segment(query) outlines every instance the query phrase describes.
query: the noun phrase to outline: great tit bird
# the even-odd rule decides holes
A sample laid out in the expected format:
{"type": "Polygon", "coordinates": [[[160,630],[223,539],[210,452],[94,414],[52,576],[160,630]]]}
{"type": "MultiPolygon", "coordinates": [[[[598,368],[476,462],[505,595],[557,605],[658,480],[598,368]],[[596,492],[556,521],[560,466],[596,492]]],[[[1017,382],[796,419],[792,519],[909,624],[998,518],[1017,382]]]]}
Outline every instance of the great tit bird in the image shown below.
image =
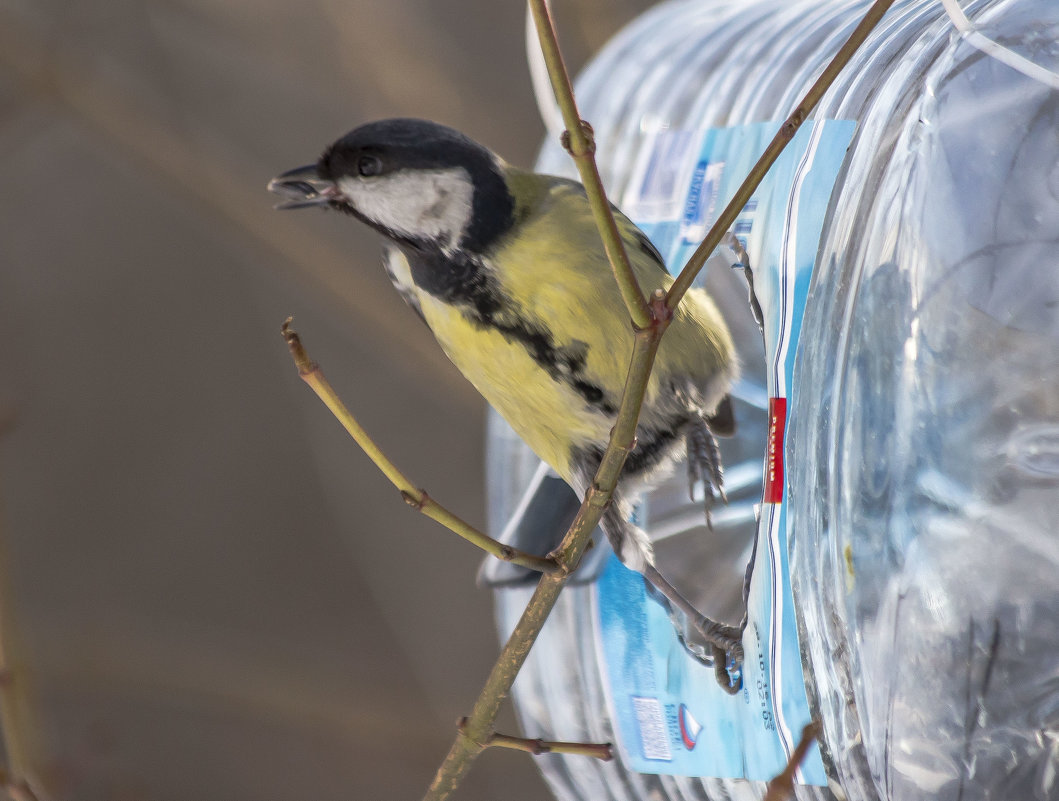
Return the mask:
{"type": "MultiPolygon", "coordinates": [[[[386,267],[398,291],[428,325],[447,356],[542,460],[582,495],[590,485],[614,425],[634,345],[631,322],[606,257],[583,187],[574,181],[519,170],[454,129],[419,119],[391,119],[362,125],[327,147],[315,164],[289,171],[270,181],[269,189],[287,198],[277,208],[324,207],[347,213],[379,232],[387,242],[386,267]]],[[[711,297],[694,288],[684,298],[662,340],[646,392],[634,447],[625,464],[615,499],[600,523],[621,562],[642,574],[682,610],[695,611],[655,569],[651,542],[642,530],[628,522],[630,497],[659,479],[687,448],[690,479],[703,482],[708,506],[724,495],[717,436],[731,434],[735,427],[728,392],[739,371],[731,334],[711,297]]],[[[614,214],[636,276],[646,294],[673,283],[660,255],[643,232],[616,209],[614,214]]],[[[739,630],[693,615],[717,656],[741,651],[739,630]]]]}

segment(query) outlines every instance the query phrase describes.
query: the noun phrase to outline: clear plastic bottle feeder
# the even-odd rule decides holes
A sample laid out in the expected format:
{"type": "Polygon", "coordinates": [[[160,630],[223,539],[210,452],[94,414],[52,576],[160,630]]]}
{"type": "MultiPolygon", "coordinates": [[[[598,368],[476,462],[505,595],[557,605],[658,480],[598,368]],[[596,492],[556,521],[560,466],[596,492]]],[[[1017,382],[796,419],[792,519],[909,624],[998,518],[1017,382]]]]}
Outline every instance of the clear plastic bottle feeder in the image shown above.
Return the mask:
{"type": "MultiPolygon", "coordinates": [[[[744,567],[756,538],[768,581],[782,585],[787,568],[794,601],[768,610],[747,663],[765,653],[763,673],[748,664],[744,692],[725,703],[773,710],[773,736],[780,746],[803,708],[824,725],[821,746],[798,798],[903,799],[1059,799],[1059,331],[1059,4],[1052,0],[991,0],[964,3],[910,0],[896,3],[806,123],[791,164],[735,228],[751,255],[767,307],[766,350],[748,310],[742,275],[714,259],[703,277],[731,321],[745,369],[736,394],[739,435],[722,443],[729,499],[709,530],[681,472],[643,501],[639,514],[656,543],[660,567],[709,614],[737,619],[744,567]],[[780,395],[786,406],[781,502],[762,505],[771,414],[780,395]],[[787,336],[782,310],[794,310],[801,336],[787,336]],[[808,251],[809,271],[784,284],[786,258],[803,271],[808,251]],[[767,647],[784,631],[784,614],[790,627],[777,653],[767,647]],[[780,221],[772,209],[795,209],[780,221]]],[[[658,5],[618,35],[575,82],[582,113],[596,129],[598,162],[609,194],[675,261],[759,152],[764,131],[773,132],[869,7],[867,0],[682,0],[658,5]]],[[[618,741],[620,758],[608,764],[576,756],[544,756],[541,769],[559,799],[759,799],[765,776],[778,755],[748,746],[740,755],[744,770],[689,775],[682,750],[719,749],[745,735],[724,709],[662,704],[655,744],[622,730],[640,703],[621,685],[606,603],[608,564],[603,547],[581,581],[566,589],[516,684],[513,697],[527,733],[557,740],[618,741]]],[[[489,432],[490,520],[495,534],[534,506],[525,489],[549,481],[533,457],[495,416],[489,432]]],[[[525,605],[533,586],[494,572],[498,628],[505,637],[525,605]]],[[[577,177],[567,156],[550,136],[537,170],[577,177]]],[[[537,499],[541,520],[573,513],[537,499]]]]}

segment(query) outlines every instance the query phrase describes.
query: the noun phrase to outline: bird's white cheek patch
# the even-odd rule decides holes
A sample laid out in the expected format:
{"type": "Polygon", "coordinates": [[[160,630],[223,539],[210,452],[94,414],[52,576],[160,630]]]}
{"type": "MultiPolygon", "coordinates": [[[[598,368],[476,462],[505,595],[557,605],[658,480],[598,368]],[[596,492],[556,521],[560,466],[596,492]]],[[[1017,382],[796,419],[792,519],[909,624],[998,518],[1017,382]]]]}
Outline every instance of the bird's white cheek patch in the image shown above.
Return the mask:
{"type": "Polygon", "coordinates": [[[385,228],[409,237],[439,241],[453,247],[457,244],[469,224],[472,212],[473,188],[468,172],[461,168],[435,170],[403,170],[381,176],[368,178],[344,177],[337,181],[338,187],[354,207],[367,218],[385,228]]]}

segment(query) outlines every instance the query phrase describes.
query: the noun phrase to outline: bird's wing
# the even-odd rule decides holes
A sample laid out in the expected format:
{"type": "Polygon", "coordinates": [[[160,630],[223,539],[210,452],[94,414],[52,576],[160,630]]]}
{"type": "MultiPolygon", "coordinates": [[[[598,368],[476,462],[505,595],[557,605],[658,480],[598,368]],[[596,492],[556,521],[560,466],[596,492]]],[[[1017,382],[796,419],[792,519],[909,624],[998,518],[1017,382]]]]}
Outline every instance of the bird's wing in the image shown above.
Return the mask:
{"type": "MultiPolygon", "coordinates": [[[[651,273],[660,272],[667,275],[664,258],[645,233],[630,220],[614,203],[610,203],[611,210],[630,259],[634,264],[634,269],[638,266],[651,277],[651,273]]],[[[552,203],[564,207],[568,213],[572,213],[578,224],[598,231],[584,187],[579,183],[567,179],[548,176],[549,190],[545,203],[552,203]]]]}

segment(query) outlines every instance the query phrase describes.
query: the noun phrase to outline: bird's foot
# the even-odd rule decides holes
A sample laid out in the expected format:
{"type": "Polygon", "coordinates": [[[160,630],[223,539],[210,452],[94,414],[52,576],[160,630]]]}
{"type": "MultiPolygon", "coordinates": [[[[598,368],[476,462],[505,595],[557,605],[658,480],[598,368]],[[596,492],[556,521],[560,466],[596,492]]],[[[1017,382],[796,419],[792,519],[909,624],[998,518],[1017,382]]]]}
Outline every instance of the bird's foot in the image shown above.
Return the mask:
{"type": "Polygon", "coordinates": [[[744,655],[742,643],[742,627],[719,623],[705,616],[671,583],[652,565],[647,566],[643,572],[644,578],[667,599],[673,608],[683,613],[688,621],[695,620],[694,627],[708,645],[717,681],[726,693],[734,695],[742,688],[742,667],[744,655]]]}
{"type": "Polygon", "coordinates": [[[719,686],[728,694],[735,695],[742,689],[742,670],[744,655],[742,640],[742,632],[741,628],[719,623],[705,617],[701,617],[695,627],[709,643],[711,649],[715,677],[719,686]]]}
{"type": "Polygon", "coordinates": [[[689,494],[694,501],[695,487],[701,483],[704,495],[704,508],[708,527],[712,528],[711,512],[718,500],[727,504],[727,497],[724,490],[720,449],[716,438],[704,420],[697,418],[690,425],[686,435],[689,494]]]}

